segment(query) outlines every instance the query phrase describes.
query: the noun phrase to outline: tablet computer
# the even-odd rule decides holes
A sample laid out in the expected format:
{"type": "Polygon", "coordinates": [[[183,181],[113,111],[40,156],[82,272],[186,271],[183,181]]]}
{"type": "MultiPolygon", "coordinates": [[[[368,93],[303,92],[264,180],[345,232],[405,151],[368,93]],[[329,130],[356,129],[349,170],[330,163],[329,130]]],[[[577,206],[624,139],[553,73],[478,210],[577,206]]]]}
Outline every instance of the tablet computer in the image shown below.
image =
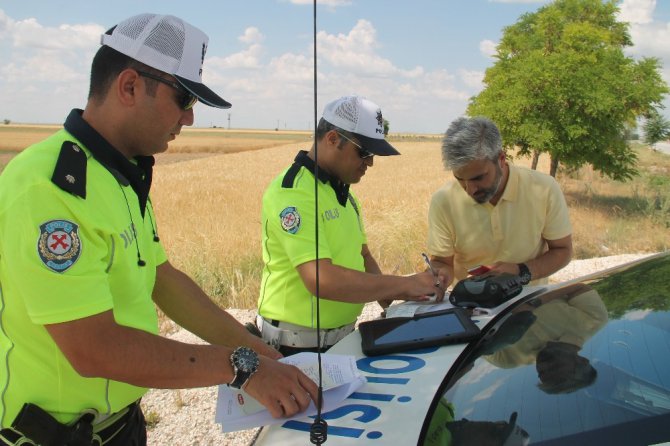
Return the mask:
{"type": "Polygon", "coordinates": [[[416,315],[410,318],[402,317],[374,320],[360,323],[358,328],[361,336],[362,352],[368,356],[375,356],[439,345],[468,342],[479,337],[480,330],[470,318],[466,310],[462,308],[451,308],[444,310],[416,315]]]}

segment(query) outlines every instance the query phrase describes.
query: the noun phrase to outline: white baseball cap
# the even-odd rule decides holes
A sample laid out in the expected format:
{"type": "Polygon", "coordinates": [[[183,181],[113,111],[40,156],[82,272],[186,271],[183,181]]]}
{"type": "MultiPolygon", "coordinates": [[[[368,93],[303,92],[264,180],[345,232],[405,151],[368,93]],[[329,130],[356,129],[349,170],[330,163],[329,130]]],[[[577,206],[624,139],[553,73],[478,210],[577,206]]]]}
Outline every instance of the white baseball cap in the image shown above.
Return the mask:
{"type": "Polygon", "coordinates": [[[356,135],[360,141],[364,149],[376,155],[399,155],[400,153],[385,140],[382,112],[379,106],[364,97],[353,95],[342,97],[327,104],[324,109],[322,116],[324,120],[341,129],[356,135]]]}
{"type": "Polygon", "coordinates": [[[231,104],[223,99],[202,83],[202,68],[209,38],[203,31],[174,16],[145,13],[131,17],[119,23],[101,36],[101,44],[108,46],[125,55],[156,69],[174,76],[185,89],[197,97],[200,102],[213,107],[222,108],[230,108],[231,104]]]}

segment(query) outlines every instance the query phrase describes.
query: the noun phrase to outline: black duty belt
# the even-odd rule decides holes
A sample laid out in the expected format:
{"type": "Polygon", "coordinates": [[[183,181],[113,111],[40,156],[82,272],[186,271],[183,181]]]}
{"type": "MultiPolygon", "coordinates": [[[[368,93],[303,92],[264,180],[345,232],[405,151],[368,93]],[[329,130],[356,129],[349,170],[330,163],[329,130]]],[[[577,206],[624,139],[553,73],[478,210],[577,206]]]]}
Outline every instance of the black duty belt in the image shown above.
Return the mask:
{"type": "Polygon", "coordinates": [[[103,445],[121,432],[129,421],[139,411],[139,402],[134,402],[118,412],[94,424],[99,416],[93,411],[87,411],[72,423],[68,424],[60,423],[51,415],[33,403],[25,403],[12,424],[12,428],[5,428],[0,431],[0,441],[10,445],[17,444],[38,444],[42,446],[82,446],[103,445]]]}

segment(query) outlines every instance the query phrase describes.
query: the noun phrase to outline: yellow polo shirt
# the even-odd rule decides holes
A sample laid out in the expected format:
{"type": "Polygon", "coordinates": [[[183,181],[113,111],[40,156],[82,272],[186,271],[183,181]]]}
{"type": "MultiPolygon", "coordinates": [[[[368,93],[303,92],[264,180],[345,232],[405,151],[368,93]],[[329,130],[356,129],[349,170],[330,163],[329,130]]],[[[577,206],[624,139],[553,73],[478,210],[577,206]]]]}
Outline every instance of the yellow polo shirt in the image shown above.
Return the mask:
{"type": "MultiPolygon", "coordinates": [[[[455,180],[449,182],[433,194],[429,209],[429,221],[427,247],[431,255],[443,257],[454,256],[454,267],[455,281],[467,277],[467,269],[482,264],[491,264],[498,261],[504,262],[521,263],[537,257],[547,250],[545,240],[555,240],[566,237],[572,233],[567,204],[559,185],[553,177],[537,171],[509,165],[510,173],[503,195],[495,207],[489,203],[480,204],[471,198],[455,180]]],[[[547,278],[531,282],[533,284],[547,283],[547,278]]]]}
{"type": "Polygon", "coordinates": [[[550,341],[567,343],[580,347],[607,323],[608,319],[607,309],[600,296],[596,290],[592,289],[580,293],[574,297],[562,296],[545,303],[533,311],[537,319],[517,342],[485,357],[487,361],[501,368],[511,368],[523,365],[535,363],[538,354],[550,341]]]}

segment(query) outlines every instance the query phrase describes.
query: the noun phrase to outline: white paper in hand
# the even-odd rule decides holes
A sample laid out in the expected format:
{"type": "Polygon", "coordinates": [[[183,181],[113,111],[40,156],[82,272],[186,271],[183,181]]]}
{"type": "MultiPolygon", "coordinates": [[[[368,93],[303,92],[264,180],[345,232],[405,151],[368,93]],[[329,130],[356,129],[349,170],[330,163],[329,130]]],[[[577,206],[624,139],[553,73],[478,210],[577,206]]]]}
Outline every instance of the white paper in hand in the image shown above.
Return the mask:
{"type": "MultiPolygon", "coordinates": [[[[221,424],[223,432],[231,432],[265,425],[282,423],[289,419],[296,419],[317,414],[316,407],[313,402],[306,411],[290,418],[283,418],[275,419],[270,414],[261,404],[242,390],[231,388],[226,385],[219,385],[215,421],[221,424]]],[[[339,407],[340,403],[365,383],[365,378],[361,375],[356,366],[355,357],[348,355],[322,354],[322,379],[324,405],[321,412],[326,412],[339,407]]],[[[294,365],[299,368],[314,381],[318,383],[318,361],[317,354],[305,352],[280,359],[283,363],[294,365]]]]}

